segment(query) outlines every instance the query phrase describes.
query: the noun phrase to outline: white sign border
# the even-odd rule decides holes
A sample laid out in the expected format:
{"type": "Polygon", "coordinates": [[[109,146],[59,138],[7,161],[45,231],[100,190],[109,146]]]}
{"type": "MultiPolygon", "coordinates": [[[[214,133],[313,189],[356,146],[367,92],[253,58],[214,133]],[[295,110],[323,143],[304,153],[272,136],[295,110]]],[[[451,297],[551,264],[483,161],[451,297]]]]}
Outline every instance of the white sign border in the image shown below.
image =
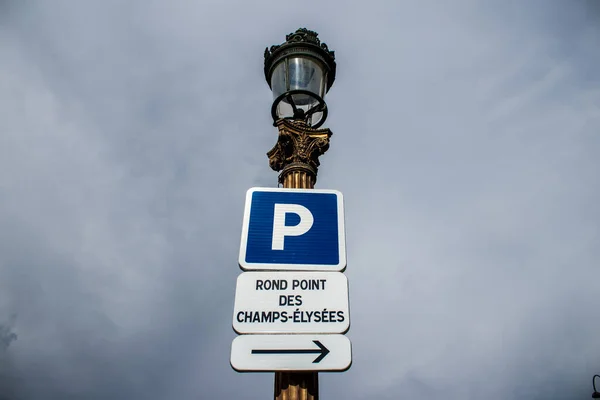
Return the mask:
{"type": "Polygon", "coordinates": [[[347,262],[346,255],[345,220],[343,195],[339,190],[325,189],[300,189],[276,188],[252,187],[246,192],[246,196],[242,228],[239,257],[238,262],[241,269],[245,271],[272,271],[276,270],[295,271],[322,271],[341,272],[345,271],[347,262]],[[322,264],[291,264],[269,263],[249,263],[245,261],[247,246],[251,203],[253,192],[266,192],[272,192],[311,193],[335,194],[337,198],[338,226],[338,238],[339,262],[337,265],[322,264]]]}
{"type": "MultiPolygon", "coordinates": [[[[351,326],[349,292],[349,280],[343,272],[330,271],[249,271],[247,272],[242,272],[238,277],[236,281],[236,289],[234,301],[234,312],[232,322],[232,327],[235,332],[240,335],[249,334],[340,334],[346,334],[349,330],[351,326]],[[236,313],[237,307],[241,302],[239,295],[240,280],[246,277],[254,277],[249,279],[259,278],[260,276],[269,277],[276,279],[282,279],[283,276],[289,277],[290,274],[313,274],[310,276],[315,276],[319,274],[326,276],[330,274],[337,274],[335,279],[343,279],[345,288],[345,296],[343,296],[346,308],[342,311],[346,311],[347,316],[346,325],[340,329],[323,330],[314,328],[302,330],[295,325],[290,325],[290,329],[272,328],[248,329],[243,329],[244,325],[236,323],[236,313]]],[[[304,306],[298,306],[299,309],[304,306]]],[[[314,326],[314,322],[311,326],[310,327],[314,326]]]]}
{"type": "MultiPolygon", "coordinates": [[[[232,369],[239,373],[291,372],[306,372],[335,373],[346,372],[352,367],[353,361],[353,348],[351,340],[345,335],[339,334],[296,334],[286,335],[288,334],[268,335],[259,334],[255,335],[240,335],[235,337],[231,343],[230,354],[230,365],[232,369]],[[286,337],[297,339],[306,339],[307,341],[318,340],[324,340],[328,337],[335,340],[340,339],[347,342],[349,353],[349,359],[347,364],[339,368],[318,368],[321,366],[315,364],[315,368],[263,368],[259,367],[249,368],[240,368],[234,361],[234,353],[238,342],[254,338],[259,339],[267,337],[278,338],[282,339],[286,337]]],[[[337,354],[332,355],[336,358],[337,354]]]]}

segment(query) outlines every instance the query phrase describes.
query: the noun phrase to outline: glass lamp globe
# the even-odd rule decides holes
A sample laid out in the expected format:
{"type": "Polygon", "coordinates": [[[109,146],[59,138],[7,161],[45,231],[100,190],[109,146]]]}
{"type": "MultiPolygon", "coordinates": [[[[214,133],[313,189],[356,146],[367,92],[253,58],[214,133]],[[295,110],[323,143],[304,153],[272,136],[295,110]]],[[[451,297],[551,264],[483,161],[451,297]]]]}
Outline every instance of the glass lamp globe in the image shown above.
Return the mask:
{"type": "Polygon", "coordinates": [[[316,33],[305,29],[299,29],[295,33],[287,35],[285,44],[273,46],[265,51],[265,76],[273,92],[273,98],[272,115],[274,122],[283,119],[302,120],[314,128],[320,127],[327,117],[327,109],[324,97],[335,79],[335,69],[334,52],[328,50],[327,46],[318,39],[316,33]]]}

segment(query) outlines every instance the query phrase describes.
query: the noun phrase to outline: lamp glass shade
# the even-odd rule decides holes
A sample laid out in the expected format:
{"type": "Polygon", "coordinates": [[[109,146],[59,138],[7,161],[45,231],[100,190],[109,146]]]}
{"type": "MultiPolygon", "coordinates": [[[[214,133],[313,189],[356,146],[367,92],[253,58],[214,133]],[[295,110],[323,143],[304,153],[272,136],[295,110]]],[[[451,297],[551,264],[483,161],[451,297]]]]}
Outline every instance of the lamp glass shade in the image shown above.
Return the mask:
{"type": "MultiPolygon", "coordinates": [[[[271,86],[274,100],[285,92],[300,90],[313,93],[322,98],[324,97],[326,77],[325,70],[320,62],[309,57],[295,56],[284,59],[278,63],[273,70],[271,77],[271,86]]],[[[318,100],[309,94],[301,94],[297,93],[291,95],[296,106],[303,109],[307,110],[318,104],[318,100]]],[[[289,103],[288,99],[283,98],[283,102],[289,103]]]]}

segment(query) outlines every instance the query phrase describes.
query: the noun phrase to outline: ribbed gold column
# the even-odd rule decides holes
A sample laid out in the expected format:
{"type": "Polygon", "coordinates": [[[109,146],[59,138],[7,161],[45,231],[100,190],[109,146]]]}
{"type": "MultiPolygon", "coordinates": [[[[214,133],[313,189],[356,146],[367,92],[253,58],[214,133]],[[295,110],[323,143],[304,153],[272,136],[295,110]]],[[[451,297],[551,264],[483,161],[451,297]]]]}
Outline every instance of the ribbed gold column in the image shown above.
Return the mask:
{"type": "MultiPolygon", "coordinates": [[[[275,400],[318,400],[318,372],[309,373],[275,372],[275,400]]],[[[290,170],[283,173],[279,180],[283,182],[283,188],[310,189],[314,189],[313,177],[305,171],[299,170],[290,170]]]]}
{"type": "MultiPolygon", "coordinates": [[[[329,139],[332,133],[329,129],[313,129],[302,121],[292,121],[283,119],[276,122],[279,132],[278,143],[267,153],[271,168],[281,172],[279,176],[279,182],[284,188],[297,189],[313,189],[316,181],[319,163],[318,157],[325,153],[329,147],[329,139]]],[[[275,400],[318,400],[318,372],[275,372],[274,395],[275,400]]]]}
{"type": "Polygon", "coordinates": [[[275,400],[318,400],[318,375],[316,372],[300,373],[278,372],[275,375],[275,400]]]}
{"type": "MultiPolygon", "coordinates": [[[[285,372],[275,372],[275,385],[274,396],[275,400],[318,400],[318,372],[301,373],[285,372]]],[[[284,170],[280,177],[280,182],[282,182],[284,188],[307,189],[314,189],[314,176],[306,170],[299,168],[292,168],[284,170]]]]}
{"type": "Polygon", "coordinates": [[[293,170],[282,174],[281,180],[284,188],[312,189],[314,188],[314,180],[313,175],[305,171],[297,170],[293,170]]]}

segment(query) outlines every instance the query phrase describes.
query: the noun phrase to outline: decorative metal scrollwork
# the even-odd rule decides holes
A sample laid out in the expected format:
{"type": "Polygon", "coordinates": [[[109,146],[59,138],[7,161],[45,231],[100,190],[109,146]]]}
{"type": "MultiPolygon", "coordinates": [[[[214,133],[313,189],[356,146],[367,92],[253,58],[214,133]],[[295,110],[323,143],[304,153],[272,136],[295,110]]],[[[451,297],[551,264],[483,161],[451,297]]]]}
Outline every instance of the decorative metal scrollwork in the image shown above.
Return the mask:
{"type": "Polygon", "coordinates": [[[332,133],[329,129],[317,129],[311,128],[302,122],[283,119],[277,122],[277,126],[279,130],[278,143],[266,154],[269,158],[269,164],[273,170],[280,171],[289,165],[306,165],[306,170],[316,179],[317,170],[320,164],[319,157],[327,151],[332,133]]]}

